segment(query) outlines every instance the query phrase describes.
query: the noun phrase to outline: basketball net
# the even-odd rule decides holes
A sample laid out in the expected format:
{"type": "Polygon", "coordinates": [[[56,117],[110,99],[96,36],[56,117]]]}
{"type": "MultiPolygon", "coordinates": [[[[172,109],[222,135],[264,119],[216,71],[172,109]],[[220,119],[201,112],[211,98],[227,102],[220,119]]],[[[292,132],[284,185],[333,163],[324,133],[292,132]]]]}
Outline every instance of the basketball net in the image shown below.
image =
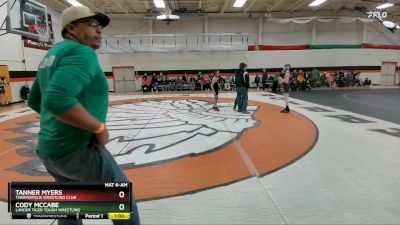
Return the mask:
{"type": "Polygon", "coordinates": [[[49,30],[47,25],[45,24],[36,24],[32,25],[34,26],[36,32],[38,33],[39,37],[39,41],[42,42],[48,42],[49,40],[49,30]]]}

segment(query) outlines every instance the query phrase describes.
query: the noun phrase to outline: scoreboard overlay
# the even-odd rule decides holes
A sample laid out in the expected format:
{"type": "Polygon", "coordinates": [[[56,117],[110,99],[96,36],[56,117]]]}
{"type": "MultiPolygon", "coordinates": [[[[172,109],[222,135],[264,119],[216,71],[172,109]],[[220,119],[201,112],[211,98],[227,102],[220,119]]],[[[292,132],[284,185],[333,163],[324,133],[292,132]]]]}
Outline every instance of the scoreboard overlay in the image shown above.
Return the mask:
{"type": "Polygon", "coordinates": [[[11,214],[12,219],[101,219],[126,220],[130,218],[132,194],[131,190],[132,186],[130,182],[106,183],[92,183],[70,182],[63,183],[45,182],[8,182],[8,210],[11,214]]]}

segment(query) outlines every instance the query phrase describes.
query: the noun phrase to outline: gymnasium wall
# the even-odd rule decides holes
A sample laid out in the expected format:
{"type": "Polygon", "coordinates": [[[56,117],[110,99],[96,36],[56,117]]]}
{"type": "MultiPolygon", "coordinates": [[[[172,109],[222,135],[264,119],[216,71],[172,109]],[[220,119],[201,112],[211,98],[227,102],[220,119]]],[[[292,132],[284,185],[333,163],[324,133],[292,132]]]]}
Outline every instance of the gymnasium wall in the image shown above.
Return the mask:
{"type": "Polygon", "coordinates": [[[138,71],[182,70],[221,69],[230,69],[237,68],[240,62],[246,62],[249,68],[279,68],[288,63],[295,67],[342,67],[373,66],[380,67],[382,61],[391,61],[400,62],[400,55],[398,50],[370,49],[318,49],[314,50],[273,51],[255,51],[237,52],[233,53],[229,52],[215,52],[211,53],[205,52],[175,53],[162,54],[152,53],[130,54],[102,54],[98,56],[105,71],[111,71],[112,66],[126,66],[131,65],[135,66],[138,71]]]}
{"type": "MultiPolygon", "coordinates": [[[[111,25],[104,29],[104,35],[139,34],[210,33],[249,33],[249,45],[275,45],[279,46],[296,45],[360,45],[364,43],[387,45],[400,45],[400,33],[393,34],[377,23],[363,23],[357,20],[350,23],[335,21],[324,23],[318,21],[302,24],[292,23],[280,23],[257,18],[242,17],[238,18],[230,18],[212,17],[207,19],[203,17],[179,20],[168,25],[164,22],[145,19],[132,18],[115,14],[112,18],[111,25]],[[315,33],[312,32],[315,25],[315,33]]],[[[397,61],[400,65],[400,55],[398,50],[372,49],[314,49],[312,50],[277,51],[227,52],[148,53],[116,54],[102,54],[98,56],[105,72],[111,72],[112,66],[133,66],[140,71],[193,70],[220,69],[235,69],[241,61],[247,62],[250,68],[278,68],[289,62],[294,67],[361,67],[366,66],[379,68],[382,61],[397,61]]],[[[23,43],[19,35],[7,34],[0,37],[0,65],[8,65],[9,69],[20,77],[30,77],[37,69],[38,65],[46,51],[37,49],[23,47],[23,43]]],[[[34,78],[13,78],[11,85],[13,92],[13,101],[20,101],[19,92],[20,88],[26,81],[31,82],[34,78]]],[[[52,15],[53,27],[56,42],[61,41],[60,28],[60,13],[49,8],[48,12],[52,15]]],[[[375,84],[380,82],[379,71],[374,71],[367,75],[375,84]]],[[[3,21],[6,15],[6,7],[0,7],[0,21],[3,21]]],[[[110,90],[113,90],[113,80],[109,78],[110,90]]]]}
{"type": "MultiPolygon", "coordinates": [[[[144,34],[155,33],[159,34],[192,33],[249,33],[249,45],[275,45],[279,46],[290,45],[360,45],[364,43],[394,45],[400,45],[400,35],[391,33],[380,25],[375,23],[364,23],[358,20],[350,23],[335,21],[325,23],[316,21],[303,24],[289,23],[280,23],[257,18],[196,18],[189,20],[182,20],[174,22],[168,25],[164,22],[145,19],[129,19],[125,16],[114,16],[109,27],[104,29],[105,35],[144,34]],[[314,39],[312,31],[315,25],[315,32],[314,39]]],[[[380,67],[382,61],[399,61],[399,51],[393,50],[369,49],[315,49],[311,50],[285,51],[224,52],[195,52],[163,53],[109,54],[100,54],[100,60],[105,71],[111,71],[111,66],[121,66],[134,65],[138,71],[145,71],[205,69],[229,69],[236,68],[239,63],[243,61],[247,62],[250,68],[278,68],[287,63],[291,64],[295,67],[319,67],[368,66],[380,67]]]]}
{"type": "Polygon", "coordinates": [[[109,35],[140,34],[156,34],[209,33],[249,33],[249,45],[301,45],[305,44],[310,45],[360,45],[364,43],[388,45],[400,45],[400,35],[391,33],[380,24],[376,22],[370,23],[364,23],[359,20],[353,22],[347,23],[336,20],[329,22],[323,22],[315,21],[315,39],[313,40],[313,30],[314,22],[301,24],[292,22],[286,23],[281,23],[263,18],[261,22],[259,18],[250,18],[246,17],[238,18],[204,18],[196,18],[176,21],[168,25],[165,22],[145,19],[132,18],[124,16],[114,16],[111,21],[110,26],[104,29],[104,34],[109,35]]]}
{"type": "MultiPolygon", "coordinates": [[[[249,45],[301,45],[305,44],[324,45],[361,45],[365,37],[365,43],[392,45],[400,45],[400,37],[398,33],[392,34],[380,25],[373,23],[363,23],[357,20],[351,23],[346,23],[335,21],[324,23],[315,21],[316,31],[314,41],[312,37],[313,22],[302,24],[296,24],[292,22],[283,24],[270,21],[265,18],[260,22],[259,18],[211,18],[207,19],[199,18],[174,22],[168,25],[164,22],[145,19],[132,19],[120,16],[115,16],[110,25],[104,31],[104,35],[129,34],[144,34],[155,33],[159,34],[178,33],[250,33],[249,45]],[[262,35],[258,32],[261,24],[262,28],[262,35]],[[365,26],[365,35],[363,35],[363,26],[365,26]],[[257,42],[260,36],[261,42],[257,42]]],[[[237,63],[241,61],[247,61],[250,67],[256,67],[262,65],[269,67],[280,67],[283,61],[287,61],[288,56],[293,60],[293,64],[304,67],[310,66],[380,66],[381,62],[393,58],[394,61],[397,57],[391,57],[392,53],[384,50],[346,49],[341,50],[334,49],[330,50],[308,50],[300,52],[293,51],[281,52],[259,52],[209,53],[205,52],[199,53],[152,53],[124,54],[117,56],[107,55],[101,56],[105,71],[111,71],[111,66],[120,64],[131,65],[148,70],[156,70],[185,69],[189,66],[194,66],[197,70],[201,64],[201,69],[228,68],[236,68],[237,63]],[[195,60],[192,64],[188,62],[183,65],[181,60],[175,61],[186,56],[195,60]],[[224,58],[217,64],[223,64],[213,66],[217,58],[224,58]],[[343,58],[334,57],[341,53],[346,54],[343,58]],[[379,54],[374,57],[369,54],[379,54]],[[279,60],[282,56],[286,60],[279,60]],[[121,61],[116,63],[115,58],[121,61]]],[[[5,64],[9,66],[10,71],[36,71],[39,63],[46,51],[24,47],[19,35],[7,34],[0,37],[0,47],[6,50],[0,51],[0,64],[5,64]]],[[[60,29],[59,13],[49,8],[48,13],[52,14],[53,26],[56,42],[61,40],[60,29]]],[[[5,7],[1,7],[0,12],[0,21],[6,16],[5,7]]]]}

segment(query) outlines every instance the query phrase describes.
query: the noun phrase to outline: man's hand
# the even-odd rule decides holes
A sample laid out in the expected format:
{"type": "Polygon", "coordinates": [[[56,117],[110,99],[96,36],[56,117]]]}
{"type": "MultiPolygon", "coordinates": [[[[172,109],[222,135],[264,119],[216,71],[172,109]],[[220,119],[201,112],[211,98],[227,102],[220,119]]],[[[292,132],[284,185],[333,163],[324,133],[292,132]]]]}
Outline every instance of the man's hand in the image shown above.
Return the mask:
{"type": "Polygon", "coordinates": [[[106,145],[109,141],[109,134],[107,129],[103,123],[97,119],[87,112],[85,108],[81,104],[77,104],[69,110],[59,115],[58,118],[63,122],[72,126],[80,128],[88,131],[95,134],[95,146],[102,146],[106,145]]]}
{"type": "Polygon", "coordinates": [[[95,139],[96,137],[95,143],[97,147],[98,145],[98,147],[106,145],[109,141],[109,134],[107,128],[105,127],[103,131],[101,133],[95,134],[95,139]]]}

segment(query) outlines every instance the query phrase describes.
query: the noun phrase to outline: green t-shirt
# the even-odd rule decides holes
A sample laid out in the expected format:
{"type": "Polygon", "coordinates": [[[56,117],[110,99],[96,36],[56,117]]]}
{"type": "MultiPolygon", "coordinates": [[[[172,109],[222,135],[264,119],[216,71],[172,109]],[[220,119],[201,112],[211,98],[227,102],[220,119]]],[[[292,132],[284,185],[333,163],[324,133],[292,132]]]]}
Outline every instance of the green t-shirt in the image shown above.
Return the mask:
{"type": "Polygon", "coordinates": [[[58,158],[64,156],[90,141],[90,139],[93,134],[89,131],[68,125],[57,119],[57,116],[69,110],[78,103],[82,104],[85,109],[93,116],[104,123],[105,121],[108,108],[108,83],[104,73],[99,64],[95,51],[91,48],[72,40],[64,40],[53,47],[46,55],[40,64],[36,78],[29,96],[28,104],[33,109],[40,114],[40,128],[38,144],[38,150],[40,154],[54,158],[58,158]]]}

